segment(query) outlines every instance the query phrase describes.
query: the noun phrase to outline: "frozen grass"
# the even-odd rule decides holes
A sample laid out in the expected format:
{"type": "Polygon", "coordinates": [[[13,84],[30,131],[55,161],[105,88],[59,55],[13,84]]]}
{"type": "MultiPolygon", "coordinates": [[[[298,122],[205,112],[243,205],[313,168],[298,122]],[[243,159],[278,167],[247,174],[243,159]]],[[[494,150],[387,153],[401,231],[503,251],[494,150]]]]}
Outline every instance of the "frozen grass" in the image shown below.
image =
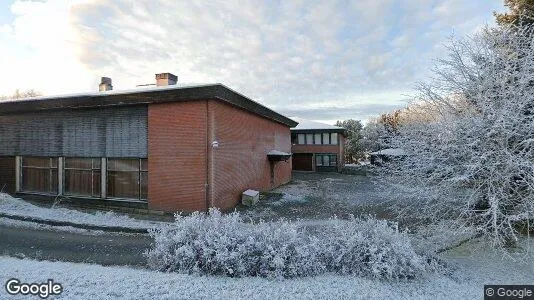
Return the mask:
{"type": "Polygon", "coordinates": [[[102,212],[88,213],[66,208],[47,208],[34,205],[21,199],[15,198],[7,194],[0,193],[0,212],[11,215],[58,221],[70,222],[80,224],[85,224],[99,226],[116,226],[139,229],[148,229],[153,227],[159,222],[154,222],[134,219],[127,216],[108,211],[109,212],[102,212]]]}
{"type": "MultiPolygon", "coordinates": [[[[483,299],[483,284],[526,284],[534,282],[534,264],[500,258],[500,253],[488,248],[484,248],[474,241],[446,254],[449,264],[455,265],[450,274],[435,273],[430,276],[411,280],[388,281],[352,276],[329,275],[281,280],[274,280],[257,277],[235,278],[216,276],[202,276],[159,272],[121,267],[106,267],[85,264],[26,260],[0,256],[0,282],[6,282],[8,278],[17,278],[25,282],[44,282],[50,278],[62,284],[65,290],[59,299],[242,299],[483,299]],[[473,255],[473,248],[482,248],[482,250],[473,255]]],[[[3,288],[0,292],[0,298],[8,297],[3,288]]]]}
{"type": "Polygon", "coordinates": [[[438,269],[438,261],[426,253],[415,251],[407,234],[398,231],[395,225],[383,220],[353,218],[349,220],[332,219],[310,229],[298,221],[293,222],[281,221],[252,223],[244,221],[238,212],[223,215],[217,209],[212,209],[209,214],[197,213],[184,217],[177,215],[175,226],[150,231],[155,240],[154,248],[147,252],[149,264],[154,269],[163,271],[189,273],[234,276],[286,277],[285,278],[312,276],[327,273],[348,274],[385,279],[400,279],[421,277],[438,269]]]}

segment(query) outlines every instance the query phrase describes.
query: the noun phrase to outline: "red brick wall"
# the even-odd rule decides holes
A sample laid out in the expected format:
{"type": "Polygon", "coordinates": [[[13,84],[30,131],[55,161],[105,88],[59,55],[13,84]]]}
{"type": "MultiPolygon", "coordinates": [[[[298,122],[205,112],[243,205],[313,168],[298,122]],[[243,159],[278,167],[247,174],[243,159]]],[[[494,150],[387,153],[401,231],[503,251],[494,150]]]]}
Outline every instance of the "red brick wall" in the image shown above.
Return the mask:
{"type": "Polygon", "coordinates": [[[339,154],[340,150],[340,146],[338,145],[293,145],[292,148],[292,152],[295,153],[328,153],[339,154]]]}
{"type": "MultiPolygon", "coordinates": [[[[219,143],[219,148],[213,148],[210,162],[211,172],[211,200],[214,206],[224,209],[233,208],[240,200],[242,191],[250,188],[262,191],[270,189],[270,164],[266,154],[271,150],[277,150],[291,153],[290,130],[288,126],[275,122],[221,102],[211,101],[209,105],[210,125],[210,143],[216,139],[219,143]]],[[[291,159],[286,162],[278,162],[275,167],[275,186],[288,182],[291,178],[291,159]]]]}
{"type": "Polygon", "coordinates": [[[148,110],[148,153],[149,185],[148,190],[149,208],[154,209],[172,211],[185,211],[206,210],[206,191],[205,187],[206,181],[206,139],[207,121],[206,113],[207,101],[186,102],[157,104],[150,104],[148,110]]]}

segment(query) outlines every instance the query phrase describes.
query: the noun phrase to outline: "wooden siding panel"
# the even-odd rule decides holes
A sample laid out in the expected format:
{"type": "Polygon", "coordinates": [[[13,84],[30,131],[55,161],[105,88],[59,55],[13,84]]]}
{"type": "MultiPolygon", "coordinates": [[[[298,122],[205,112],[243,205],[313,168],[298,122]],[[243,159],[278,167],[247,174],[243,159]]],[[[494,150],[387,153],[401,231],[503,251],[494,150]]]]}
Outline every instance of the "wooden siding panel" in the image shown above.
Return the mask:
{"type": "Polygon", "coordinates": [[[147,106],[130,106],[124,107],[93,109],[85,109],[62,111],[38,112],[34,113],[7,115],[0,116],[0,155],[65,156],[90,157],[147,157],[147,106]]]}

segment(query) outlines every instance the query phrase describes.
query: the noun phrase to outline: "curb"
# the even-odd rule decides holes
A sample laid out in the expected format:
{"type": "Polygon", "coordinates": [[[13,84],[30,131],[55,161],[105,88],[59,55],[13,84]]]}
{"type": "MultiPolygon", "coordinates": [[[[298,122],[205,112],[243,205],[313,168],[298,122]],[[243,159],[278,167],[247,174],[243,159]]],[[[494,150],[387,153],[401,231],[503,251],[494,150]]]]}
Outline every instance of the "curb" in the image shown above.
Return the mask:
{"type": "Polygon", "coordinates": [[[448,251],[461,246],[466,243],[473,240],[478,238],[482,236],[484,234],[480,233],[475,234],[475,235],[460,241],[452,245],[442,248],[439,249],[435,252],[438,254],[448,251]]]}
{"type": "Polygon", "coordinates": [[[45,219],[41,219],[32,217],[15,215],[8,214],[0,212],[0,217],[3,217],[11,219],[30,222],[54,226],[59,226],[64,227],[68,226],[78,228],[90,230],[99,230],[108,232],[129,233],[136,233],[147,234],[149,229],[137,228],[131,228],[119,226],[101,226],[97,225],[83,224],[75,223],[67,221],[60,221],[45,219]]]}

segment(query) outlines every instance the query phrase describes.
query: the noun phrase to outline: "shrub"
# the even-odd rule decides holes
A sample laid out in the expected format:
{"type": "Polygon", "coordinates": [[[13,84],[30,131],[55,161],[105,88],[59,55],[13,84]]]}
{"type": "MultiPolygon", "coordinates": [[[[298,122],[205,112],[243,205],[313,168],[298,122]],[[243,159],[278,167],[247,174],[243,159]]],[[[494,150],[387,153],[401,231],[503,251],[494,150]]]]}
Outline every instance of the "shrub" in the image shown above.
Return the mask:
{"type": "Polygon", "coordinates": [[[186,217],[177,215],[175,226],[154,229],[150,233],[155,240],[154,247],[146,253],[150,267],[162,271],[217,275],[238,276],[282,277],[287,278],[318,275],[327,272],[385,278],[411,278],[419,276],[434,269],[433,260],[424,255],[416,253],[411,245],[406,233],[399,232],[384,221],[369,218],[364,220],[354,218],[348,221],[334,219],[327,221],[325,225],[310,227],[301,222],[291,222],[285,221],[250,223],[244,221],[239,213],[223,214],[213,208],[209,214],[195,213],[186,217]]]}

